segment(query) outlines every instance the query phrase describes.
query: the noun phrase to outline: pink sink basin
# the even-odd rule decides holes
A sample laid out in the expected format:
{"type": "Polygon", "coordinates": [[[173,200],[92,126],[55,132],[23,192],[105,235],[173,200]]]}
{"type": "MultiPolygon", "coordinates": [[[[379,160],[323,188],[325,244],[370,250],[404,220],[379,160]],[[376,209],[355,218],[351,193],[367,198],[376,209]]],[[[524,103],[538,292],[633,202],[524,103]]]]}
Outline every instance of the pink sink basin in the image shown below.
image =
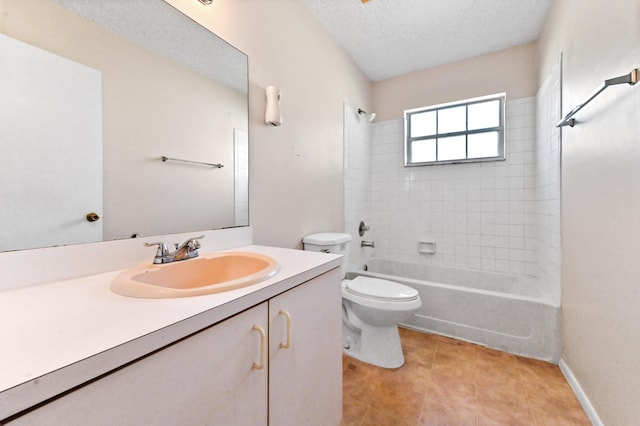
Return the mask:
{"type": "Polygon", "coordinates": [[[111,290],[125,296],[143,298],[170,298],[194,296],[227,291],[251,285],[272,277],[279,271],[279,266],[275,259],[262,254],[246,252],[223,252],[202,257],[160,265],[149,263],[139,265],[121,272],[111,283],[111,290]]]}

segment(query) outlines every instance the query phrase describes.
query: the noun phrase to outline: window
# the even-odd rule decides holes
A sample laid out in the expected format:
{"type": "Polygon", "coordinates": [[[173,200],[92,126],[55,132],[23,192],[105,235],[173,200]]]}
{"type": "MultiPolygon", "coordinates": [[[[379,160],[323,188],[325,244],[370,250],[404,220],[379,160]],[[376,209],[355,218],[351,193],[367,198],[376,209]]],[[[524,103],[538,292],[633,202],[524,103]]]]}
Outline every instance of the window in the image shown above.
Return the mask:
{"type": "Polygon", "coordinates": [[[405,166],[410,166],[451,163],[504,160],[504,111],[505,93],[480,98],[476,98],[452,103],[409,110],[405,111],[405,166]]]}

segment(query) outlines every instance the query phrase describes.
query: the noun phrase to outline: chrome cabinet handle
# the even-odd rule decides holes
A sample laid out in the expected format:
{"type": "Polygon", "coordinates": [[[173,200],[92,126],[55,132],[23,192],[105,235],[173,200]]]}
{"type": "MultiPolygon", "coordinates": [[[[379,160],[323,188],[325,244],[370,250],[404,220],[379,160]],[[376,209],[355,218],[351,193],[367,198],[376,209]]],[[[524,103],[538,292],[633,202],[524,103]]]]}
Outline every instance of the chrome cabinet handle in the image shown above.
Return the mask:
{"type": "Polygon", "coordinates": [[[285,310],[281,309],[278,314],[282,315],[286,318],[287,322],[287,330],[286,334],[287,336],[286,343],[281,343],[280,342],[279,347],[285,349],[290,347],[291,345],[291,315],[285,310]]]}
{"type": "Polygon", "coordinates": [[[266,334],[263,328],[255,324],[254,323],[252,330],[257,332],[260,337],[260,362],[258,363],[254,362],[252,365],[252,369],[260,370],[264,368],[265,355],[266,349],[265,351],[266,339],[266,334]]]}

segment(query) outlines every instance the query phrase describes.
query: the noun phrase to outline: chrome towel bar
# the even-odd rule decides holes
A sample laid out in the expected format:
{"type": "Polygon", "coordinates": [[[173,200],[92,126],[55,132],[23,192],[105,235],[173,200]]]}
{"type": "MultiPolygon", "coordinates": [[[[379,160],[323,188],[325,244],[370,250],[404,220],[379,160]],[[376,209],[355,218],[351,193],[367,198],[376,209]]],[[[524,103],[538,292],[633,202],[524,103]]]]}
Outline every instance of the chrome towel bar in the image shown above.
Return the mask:
{"type": "Polygon", "coordinates": [[[169,161],[173,161],[186,163],[202,165],[210,166],[216,168],[220,168],[225,167],[221,164],[210,163],[198,161],[188,160],[173,158],[165,156],[161,156],[161,160],[164,162],[169,161]]]}
{"type": "Polygon", "coordinates": [[[567,126],[574,127],[576,121],[573,116],[608,87],[613,85],[624,84],[635,85],[638,81],[640,72],[638,68],[634,68],[629,74],[606,80],[604,82],[586,101],[580,104],[570,111],[562,120],[557,123],[556,127],[560,127],[567,126]]]}

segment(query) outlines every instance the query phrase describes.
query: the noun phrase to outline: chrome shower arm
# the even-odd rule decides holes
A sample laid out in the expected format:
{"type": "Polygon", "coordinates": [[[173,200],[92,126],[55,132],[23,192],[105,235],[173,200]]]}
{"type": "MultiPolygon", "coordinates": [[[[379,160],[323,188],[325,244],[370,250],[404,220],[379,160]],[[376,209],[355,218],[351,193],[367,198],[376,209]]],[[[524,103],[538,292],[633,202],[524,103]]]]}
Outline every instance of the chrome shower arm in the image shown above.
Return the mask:
{"type": "Polygon", "coordinates": [[[556,126],[557,127],[569,126],[573,128],[576,122],[573,116],[578,112],[608,87],[614,85],[624,84],[635,85],[638,81],[640,72],[638,68],[634,68],[629,74],[605,80],[603,84],[585,101],[577,106],[568,113],[556,126]]]}

